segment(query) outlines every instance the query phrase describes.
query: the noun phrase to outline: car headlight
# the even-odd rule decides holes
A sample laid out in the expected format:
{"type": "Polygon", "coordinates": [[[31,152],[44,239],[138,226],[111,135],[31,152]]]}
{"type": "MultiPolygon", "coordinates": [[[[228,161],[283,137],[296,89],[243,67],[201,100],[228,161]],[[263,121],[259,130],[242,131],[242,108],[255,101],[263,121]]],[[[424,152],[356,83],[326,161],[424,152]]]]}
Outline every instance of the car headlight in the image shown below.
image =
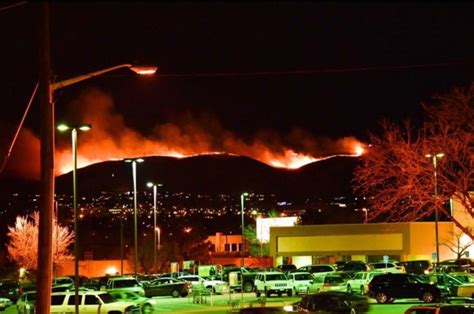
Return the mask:
{"type": "Polygon", "coordinates": [[[149,302],[147,303],[154,305],[156,304],[156,301],[152,299],[151,299],[147,301],[149,302]]]}

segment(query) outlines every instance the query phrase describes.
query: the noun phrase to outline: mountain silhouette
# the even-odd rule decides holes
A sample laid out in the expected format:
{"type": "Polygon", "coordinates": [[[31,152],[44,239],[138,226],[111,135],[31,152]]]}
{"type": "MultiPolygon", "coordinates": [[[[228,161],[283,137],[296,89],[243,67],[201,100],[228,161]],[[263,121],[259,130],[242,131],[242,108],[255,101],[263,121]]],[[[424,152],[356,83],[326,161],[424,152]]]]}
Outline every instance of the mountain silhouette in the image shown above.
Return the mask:
{"type": "MultiPolygon", "coordinates": [[[[320,161],[314,162],[298,169],[291,170],[272,167],[248,157],[222,154],[202,155],[184,158],[164,157],[145,157],[143,163],[137,163],[137,190],[144,190],[147,182],[159,183],[164,185],[163,189],[172,192],[207,193],[240,193],[244,191],[259,193],[273,193],[290,197],[320,196],[325,197],[344,195],[351,193],[351,183],[354,169],[360,159],[352,157],[335,157],[320,161]]],[[[77,170],[77,184],[78,192],[82,194],[95,194],[101,191],[107,191],[120,192],[133,190],[132,173],[132,164],[121,161],[108,161],[95,164],[77,170]]],[[[56,193],[72,194],[72,172],[56,177],[56,193]]]]}

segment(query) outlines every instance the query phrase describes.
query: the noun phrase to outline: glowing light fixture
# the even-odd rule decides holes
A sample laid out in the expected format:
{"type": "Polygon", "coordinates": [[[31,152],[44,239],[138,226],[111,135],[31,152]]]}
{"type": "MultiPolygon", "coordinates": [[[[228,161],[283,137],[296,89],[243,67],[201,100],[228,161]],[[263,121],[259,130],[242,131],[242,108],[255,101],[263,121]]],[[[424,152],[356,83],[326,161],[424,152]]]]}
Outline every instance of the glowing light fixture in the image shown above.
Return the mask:
{"type": "Polygon", "coordinates": [[[134,72],[140,75],[152,75],[156,73],[158,68],[155,66],[131,66],[130,69],[134,72]]]}

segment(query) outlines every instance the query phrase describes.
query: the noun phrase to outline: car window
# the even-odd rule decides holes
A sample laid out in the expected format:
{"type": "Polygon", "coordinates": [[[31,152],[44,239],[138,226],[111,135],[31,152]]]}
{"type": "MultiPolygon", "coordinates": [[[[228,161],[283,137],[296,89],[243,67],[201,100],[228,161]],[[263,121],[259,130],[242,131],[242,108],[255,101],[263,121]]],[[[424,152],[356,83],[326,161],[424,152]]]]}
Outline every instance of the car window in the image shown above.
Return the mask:
{"type": "Polygon", "coordinates": [[[266,276],[267,281],[283,280],[287,280],[284,274],[267,274],[266,276]]]}
{"type": "Polygon", "coordinates": [[[115,288],[130,287],[138,286],[139,285],[136,279],[129,279],[127,280],[118,280],[114,281],[114,286],[115,288]]]}
{"type": "Polygon", "coordinates": [[[53,295],[51,298],[51,305],[62,305],[64,301],[65,297],[65,295],[53,295]]]}
{"type": "MultiPolygon", "coordinates": [[[[66,304],[71,305],[75,305],[75,295],[69,295],[68,303],[66,304]]],[[[79,304],[81,304],[81,296],[79,296],[78,303],[79,304]]]]}
{"type": "Polygon", "coordinates": [[[364,274],[362,273],[357,273],[354,277],[353,279],[358,280],[363,279],[364,274]]]}
{"type": "Polygon", "coordinates": [[[309,274],[297,274],[299,275],[295,275],[295,280],[311,280],[314,278],[309,274]]]}
{"type": "Polygon", "coordinates": [[[111,303],[116,302],[113,296],[108,293],[101,293],[103,294],[99,294],[98,296],[102,301],[104,303],[111,303]]]}
{"type": "Polygon", "coordinates": [[[84,304],[87,305],[95,305],[100,304],[100,302],[95,295],[86,295],[85,298],[84,304]]]}
{"type": "Polygon", "coordinates": [[[344,281],[342,277],[338,276],[327,276],[326,278],[325,276],[325,281],[323,282],[331,284],[332,283],[343,283],[344,281]]]}

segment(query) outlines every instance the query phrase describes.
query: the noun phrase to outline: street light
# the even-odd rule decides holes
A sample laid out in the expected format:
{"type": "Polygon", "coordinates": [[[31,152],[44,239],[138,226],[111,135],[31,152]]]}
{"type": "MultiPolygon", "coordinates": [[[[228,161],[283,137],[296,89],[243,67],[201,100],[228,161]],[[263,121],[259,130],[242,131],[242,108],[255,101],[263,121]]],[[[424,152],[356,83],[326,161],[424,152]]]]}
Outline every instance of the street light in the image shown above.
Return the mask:
{"type": "Polygon", "coordinates": [[[434,203],[435,209],[435,238],[436,252],[436,256],[437,264],[439,264],[439,241],[438,222],[438,218],[437,197],[437,159],[442,159],[440,158],[444,157],[444,153],[440,152],[439,153],[433,154],[426,154],[425,157],[430,158],[432,162],[434,169],[434,193],[435,205],[434,203]]]}
{"type": "Polygon", "coordinates": [[[242,231],[241,229],[242,237],[242,249],[241,253],[242,261],[242,267],[245,266],[245,260],[244,256],[245,252],[245,248],[244,229],[244,197],[249,195],[248,194],[247,192],[245,192],[240,195],[241,200],[241,223],[242,231]]]}
{"type": "Polygon", "coordinates": [[[132,165],[133,187],[134,192],[133,196],[134,200],[134,272],[135,278],[137,278],[137,274],[138,254],[138,250],[137,229],[137,225],[138,221],[137,216],[137,197],[136,176],[136,164],[144,162],[145,161],[141,158],[137,158],[133,159],[125,159],[124,161],[127,163],[131,163],[132,165]]]}
{"type": "MultiPolygon", "coordinates": [[[[50,45],[49,10],[49,2],[42,2],[40,6],[41,12],[40,16],[39,39],[39,84],[38,86],[41,118],[40,125],[40,192],[41,196],[40,209],[40,218],[38,236],[38,253],[38,259],[36,311],[39,313],[50,313],[52,278],[52,246],[54,195],[54,184],[55,176],[54,153],[55,149],[54,140],[54,131],[55,127],[54,118],[54,113],[53,92],[58,89],[95,76],[123,67],[133,68],[127,64],[106,69],[61,82],[52,84],[51,80],[52,74],[51,68],[50,45]]],[[[140,74],[136,67],[134,71],[140,74]]],[[[150,74],[148,69],[145,74],[150,74]]]]}
{"type": "Polygon", "coordinates": [[[72,146],[73,168],[73,210],[74,232],[75,239],[74,244],[74,279],[75,301],[75,313],[78,314],[79,312],[79,296],[78,292],[79,280],[79,269],[78,246],[78,223],[77,214],[78,216],[77,207],[77,191],[76,187],[77,177],[77,130],[84,131],[90,130],[91,126],[90,124],[76,125],[70,126],[63,124],[57,126],[58,130],[62,132],[70,130],[72,137],[72,146]]]}
{"type": "Polygon", "coordinates": [[[157,253],[156,254],[157,246],[157,215],[157,188],[158,186],[162,186],[162,184],[155,184],[152,182],[148,182],[147,185],[148,187],[152,187],[153,189],[154,209],[154,255],[154,261],[153,265],[154,269],[156,267],[157,253]]]}

